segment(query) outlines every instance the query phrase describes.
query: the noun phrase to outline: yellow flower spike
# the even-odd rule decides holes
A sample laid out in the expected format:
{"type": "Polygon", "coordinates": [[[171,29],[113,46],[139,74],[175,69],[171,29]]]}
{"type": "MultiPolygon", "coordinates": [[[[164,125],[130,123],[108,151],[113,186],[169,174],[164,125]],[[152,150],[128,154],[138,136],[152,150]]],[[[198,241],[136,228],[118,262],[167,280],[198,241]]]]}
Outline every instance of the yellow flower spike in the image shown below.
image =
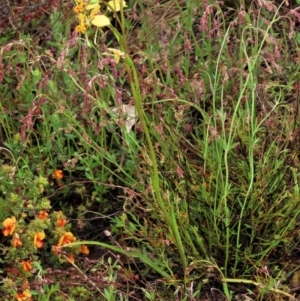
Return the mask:
{"type": "Polygon", "coordinates": [[[80,27],[80,31],[79,32],[84,34],[85,33],[87,28],[85,27],[87,26],[83,25],[81,26],[80,27]]]}
{"type": "Polygon", "coordinates": [[[83,33],[85,33],[87,28],[86,27],[85,17],[84,14],[80,13],[81,14],[78,14],[79,23],[80,23],[75,29],[77,32],[85,34],[83,33]]]}
{"type": "Polygon", "coordinates": [[[81,23],[78,25],[83,26],[85,23],[85,18],[84,14],[80,13],[81,14],[78,14],[79,23],[81,23]]]}
{"type": "Polygon", "coordinates": [[[77,15],[78,14],[82,12],[83,11],[81,6],[77,5],[76,7],[75,5],[74,11],[77,15]]]}
{"type": "Polygon", "coordinates": [[[121,0],[112,0],[110,1],[109,1],[107,6],[109,11],[116,12],[120,11],[122,6],[122,8],[127,7],[126,2],[121,0]],[[121,4],[122,1],[122,5],[121,4]]]}
{"type": "Polygon", "coordinates": [[[80,25],[77,25],[75,29],[75,31],[79,33],[83,33],[85,32],[82,32],[81,27],[80,25]]]}
{"type": "Polygon", "coordinates": [[[102,27],[109,26],[110,24],[110,20],[107,16],[103,15],[96,15],[91,22],[94,26],[98,27],[102,27]]]}

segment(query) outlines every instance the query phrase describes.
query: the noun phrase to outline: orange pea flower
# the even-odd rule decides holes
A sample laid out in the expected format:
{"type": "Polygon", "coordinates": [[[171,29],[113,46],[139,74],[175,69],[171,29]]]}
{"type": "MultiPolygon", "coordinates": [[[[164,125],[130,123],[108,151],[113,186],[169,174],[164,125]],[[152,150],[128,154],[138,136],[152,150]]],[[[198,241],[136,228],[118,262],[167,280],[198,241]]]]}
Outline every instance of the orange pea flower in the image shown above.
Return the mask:
{"type": "Polygon", "coordinates": [[[64,175],[63,176],[63,171],[61,170],[55,170],[52,176],[54,179],[62,179],[64,175]]]}
{"type": "Polygon", "coordinates": [[[76,241],[76,239],[72,233],[70,232],[66,232],[60,239],[58,245],[58,246],[62,246],[66,244],[68,244],[76,241]]]}
{"type": "Polygon", "coordinates": [[[66,256],[68,264],[69,263],[74,263],[75,261],[74,255],[70,253],[71,254],[69,254],[66,256]]]}
{"type": "Polygon", "coordinates": [[[22,242],[19,237],[19,234],[16,233],[13,238],[12,241],[13,248],[14,247],[20,247],[22,246],[22,242]]]}
{"type": "Polygon", "coordinates": [[[42,248],[44,246],[44,242],[43,241],[45,237],[45,233],[43,232],[37,232],[36,234],[35,232],[34,241],[34,245],[38,248],[42,248]]]}
{"type": "Polygon", "coordinates": [[[82,253],[86,255],[90,254],[89,253],[89,248],[85,245],[81,245],[81,253],[82,253]]]}
{"type": "Polygon", "coordinates": [[[13,231],[14,232],[16,225],[16,219],[13,215],[13,217],[5,219],[2,224],[4,228],[2,230],[3,235],[5,236],[12,235],[13,231]]]}
{"type": "Polygon", "coordinates": [[[45,210],[41,210],[39,213],[38,218],[42,220],[46,220],[48,218],[48,214],[45,210]]]}
{"type": "Polygon", "coordinates": [[[31,300],[31,292],[30,294],[29,290],[25,290],[24,292],[16,294],[15,297],[17,301],[25,301],[29,300],[27,301],[31,300]]]}
{"type": "Polygon", "coordinates": [[[30,261],[22,261],[22,266],[24,270],[28,272],[29,271],[32,269],[32,266],[30,261]]]}
{"type": "Polygon", "coordinates": [[[64,227],[67,222],[67,220],[65,219],[61,219],[63,218],[57,220],[57,225],[60,227],[64,227]]]}
{"type": "Polygon", "coordinates": [[[62,247],[57,246],[53,245],[55,246],[52,246],[52,252],[57,255],[58,254],[62,251],[61,248],[62,247]]]}

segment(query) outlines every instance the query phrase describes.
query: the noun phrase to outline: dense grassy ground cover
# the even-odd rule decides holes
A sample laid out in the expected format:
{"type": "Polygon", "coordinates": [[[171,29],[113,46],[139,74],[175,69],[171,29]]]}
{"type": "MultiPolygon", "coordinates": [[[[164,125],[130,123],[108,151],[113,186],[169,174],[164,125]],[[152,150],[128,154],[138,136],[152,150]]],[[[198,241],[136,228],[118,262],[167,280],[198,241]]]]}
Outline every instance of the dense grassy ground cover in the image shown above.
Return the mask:
{"type": "Polygon", "coordinates": [[[49,5],[47,1],[9,1],[1,13],[0,37],[0,220],[2,226],[0,266],[3,300],[267,300],[294,300],[299,292],[299,167],[300,130],[299,103],[300,10],[296,2],[254,1],[250,3],[189,0],[160,1],[146,0],[126,1],[127,6],[114,13],[110,2],[90,1],[87,8],[82,1],[55,0],[49,5]],[[101,12],[97,10],[97,3],[102,4],[101,12]],[[111,25],[101,26],[110,19],[111,25]]]}

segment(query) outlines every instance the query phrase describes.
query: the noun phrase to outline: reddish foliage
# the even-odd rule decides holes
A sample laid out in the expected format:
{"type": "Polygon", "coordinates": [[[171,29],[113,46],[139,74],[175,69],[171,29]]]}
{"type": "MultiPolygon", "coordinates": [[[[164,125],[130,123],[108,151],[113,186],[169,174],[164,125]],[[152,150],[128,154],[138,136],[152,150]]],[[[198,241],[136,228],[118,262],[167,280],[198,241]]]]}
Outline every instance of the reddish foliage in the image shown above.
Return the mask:
{"type": "Polygon", "coordinates": [[[50,15],[53,10],[62,11],[62,6],[66,7],[71,8],[73,4],[71,0],[56,0],[50,1],[30,0],[23,0],[19,1],[15,0],[6,1],[6,3],[1,5],[0,18],[0,34],[6,29],[11,29],[18,30],[26,28],[33,19],[40,20],[50,15]]]}

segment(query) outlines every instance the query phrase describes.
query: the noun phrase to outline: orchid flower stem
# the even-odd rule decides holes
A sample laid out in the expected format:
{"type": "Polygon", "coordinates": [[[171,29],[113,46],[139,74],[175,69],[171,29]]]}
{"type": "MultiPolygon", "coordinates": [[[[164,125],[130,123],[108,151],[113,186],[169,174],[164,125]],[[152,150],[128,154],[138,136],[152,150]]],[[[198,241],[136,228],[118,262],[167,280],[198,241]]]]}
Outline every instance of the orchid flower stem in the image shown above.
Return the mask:
{"type": "Polygon", "coordinates": [[[139,80],[137,72],[134,64],[129,55],[127,40],[126,30],[124,25],[126,20],[125,20],[122,9],[121,12],[121,34],[117,33],[115,29],[113,33],[117,34],[117,38],[119,41],[121,49],[125,54],[125,66],[128,76],[133,96],[135,103],[136,110],[144,132],[149,149],[149,155],[152,163],[151,170],[151,178],[154,194],[159,207],[162,212],[166,222],[171,232],[172,236],[180,255],[182,266],[184,273],[187,267],[187,262],[183,245],[181,239],[181,237],[175,215],[175,211],[172,202],[168,203],[169,211],[167,209],[161,194],[160,182],[159,175],[155,153],[148,127],[142,104],[142,100],[140,92],[139,80]]]}
{"type": "Polygon", "coordinates": [[[148,128],[142,105],[138,76],[135,68],[134,64],[127,54],[126,55],[125,62],[127,73],[129,77],[130,84],[133,95],[138,116],[142,125],[146,139],[149,149],[149,153],[152,164],[151,177],[154,193],[158,204],[162,212],[166,222],[170,229],[175,242],[177,247],[180,254],[181,262],[183,270],[185,271],[187,264],[184,249],[182,243],[181,238],[178,227],[176,222],[174,209],[171,203],[169,205],[170,210],[168,211],[162,198],[160,186],[159,174],[157,164],[157,162],[153,145],[148,128]]]}

